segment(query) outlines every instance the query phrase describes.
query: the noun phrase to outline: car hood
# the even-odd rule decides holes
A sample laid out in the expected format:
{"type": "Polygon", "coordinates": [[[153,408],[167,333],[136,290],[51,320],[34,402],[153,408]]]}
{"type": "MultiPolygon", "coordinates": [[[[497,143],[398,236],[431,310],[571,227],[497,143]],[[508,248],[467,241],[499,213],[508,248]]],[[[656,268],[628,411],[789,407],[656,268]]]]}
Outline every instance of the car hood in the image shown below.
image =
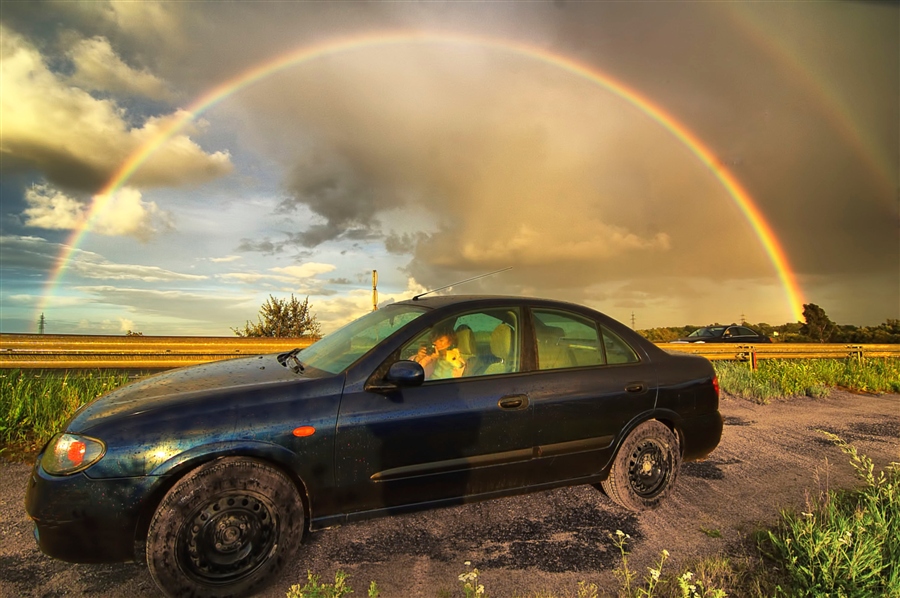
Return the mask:
{"type": "Polygon", "coordinates": [[[178,404],[194,403],[214,395],[218,397],[230,394],[261,390],[265,387],[308,381],[312,379],[279,364],[276,354],[261,356],[235,359],[182,368],[159,374],[119,388],[93,401],[78,411],[67,427],[69,432],[82,432],[111,417],[128,417],[158,410],[178,404]]]}

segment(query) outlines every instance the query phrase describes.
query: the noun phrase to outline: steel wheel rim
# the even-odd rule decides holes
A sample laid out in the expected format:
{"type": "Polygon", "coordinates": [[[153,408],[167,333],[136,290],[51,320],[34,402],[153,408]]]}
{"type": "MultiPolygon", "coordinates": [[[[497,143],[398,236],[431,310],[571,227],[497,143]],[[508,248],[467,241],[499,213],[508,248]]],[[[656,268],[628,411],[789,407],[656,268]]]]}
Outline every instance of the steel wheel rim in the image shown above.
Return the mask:
{"type": "Polygon", "coordinates": [[[267,498],[249,493],[231,493],[210,499],[192,513],[179,533],[177,550],[179,566],[186,575],[207,584],[227,584],[250,575],[268,560],[277,545],[277,521],[275,508],[267,498]]]}
{"type": "Polygon", "coordinates": [[[637,495],[643,498],[652,498],[661,492],[665,487],[671,467],[664,449],[658,442],[651,440],[645,440],[638,445],[631,454],[628,471],[628,476],[631,487],[637,495]]]}

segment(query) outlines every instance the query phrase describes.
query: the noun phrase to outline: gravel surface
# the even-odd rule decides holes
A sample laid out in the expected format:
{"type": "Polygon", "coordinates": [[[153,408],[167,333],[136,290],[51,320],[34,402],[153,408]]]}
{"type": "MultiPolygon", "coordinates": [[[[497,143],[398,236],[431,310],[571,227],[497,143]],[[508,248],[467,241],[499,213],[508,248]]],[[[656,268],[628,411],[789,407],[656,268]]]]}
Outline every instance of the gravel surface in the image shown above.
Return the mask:
{"type": "MultiPolygon", "coordinates": [[[[580,580],[591,581],[612,594],[616,584],[613,573],[620,559],[608,536],[619,529],[631,535],[630,566],[642,573],[668,548],[673,568],[702,557],[736,551],[759,526],[774,523],[781,507],[802,506],[806,492],[855,485],[854,472],[845,456],[816,430],[835,432],[874,460],[879,468],[900,457],[900,395],[869,396],[836,391],[826,399],[799,398],[763,406],[725,395],[720,405],[726,424],[722,442],[707,461],[684,464],[672,499],[653,512],[636,515],[616,506],[590,485],[348,525],[307,535],[293,565],[260,596],[282,598],[291,584],[304,582],[308,568],[328,580],[338,568],[347,572],[356,595],[364,597],[369,581],[376,580],[383,597],[459,595],[457,576],[466,570],[465,560],[479,569],[488,593],[496,598],[530,594],[544,589],[573,594],[580,580]]],[[[139,564],[81,565],[52,560],[37,550],[23,504],[30,463],[0,463],[0,597],[106,596],[135,598],[160,596],[145,567],[139,564]]]]}

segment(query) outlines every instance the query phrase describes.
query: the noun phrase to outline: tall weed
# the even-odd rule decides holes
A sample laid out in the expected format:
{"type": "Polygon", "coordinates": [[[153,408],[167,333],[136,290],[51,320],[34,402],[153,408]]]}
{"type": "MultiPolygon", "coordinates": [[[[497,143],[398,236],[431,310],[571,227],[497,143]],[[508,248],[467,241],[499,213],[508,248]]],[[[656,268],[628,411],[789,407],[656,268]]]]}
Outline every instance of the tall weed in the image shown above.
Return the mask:
{"type": "Polygon", "coordinates": [[[851,462],[864,486],[856,491],[825,491],[821,495],[808,497],[805,511],[783,511],[781,524],[774,530],[768,532],[760,548],[777,560],[789,579],[789,587],[781,589],[788,596],[833,596],[850,598],[876,596],[900,596],[900,464],[894,463],[876,474],[871,460],[833,434],[822,431],[850,457],[851,462]]]}

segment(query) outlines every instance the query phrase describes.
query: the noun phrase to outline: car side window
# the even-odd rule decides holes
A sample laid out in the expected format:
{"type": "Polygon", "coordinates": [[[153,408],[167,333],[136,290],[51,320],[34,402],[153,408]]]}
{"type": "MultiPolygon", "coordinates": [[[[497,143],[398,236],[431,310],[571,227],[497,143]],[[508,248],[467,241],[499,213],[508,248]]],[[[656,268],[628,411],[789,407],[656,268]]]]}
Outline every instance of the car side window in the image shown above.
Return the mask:
{"type": "Polygon", "coordinates": [[[575,367],[601,365],[605,363],[597,326],[594,321],[576,314],[554,310],[533,310],[538,369],[547,370],[575,367]]]}
{"type": "Polygon", "coordinates": [[[619,336],[604,326],[601,326],[606,357],[608,364],[619,364],[636,363],[640,361],[636,353],[632,347],[619,336]]]}
{"type": "Polygon", "coordinates": [[[521,361],[519,347],[519,310],[515,308],[500,308],[467,313],[453,316],[422,332],[401,349],[401,358],[416,361],[422,364],[426,374],[426,381],[453,378],[466,378],[498,374],[515,373],[521,371],[521,361]]]}
{"type": "Polygon", "coordinates": [[[733,334],[737,336],[757,336],[757,333],[750,329],[745,327],[739,327],[733,330],[733,334]]]}

